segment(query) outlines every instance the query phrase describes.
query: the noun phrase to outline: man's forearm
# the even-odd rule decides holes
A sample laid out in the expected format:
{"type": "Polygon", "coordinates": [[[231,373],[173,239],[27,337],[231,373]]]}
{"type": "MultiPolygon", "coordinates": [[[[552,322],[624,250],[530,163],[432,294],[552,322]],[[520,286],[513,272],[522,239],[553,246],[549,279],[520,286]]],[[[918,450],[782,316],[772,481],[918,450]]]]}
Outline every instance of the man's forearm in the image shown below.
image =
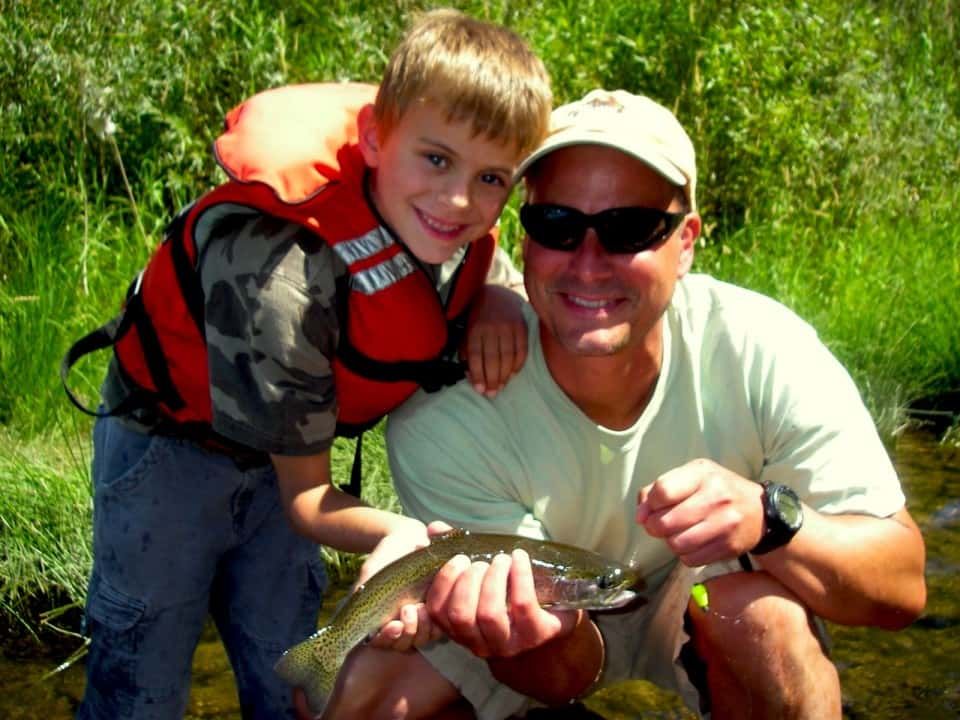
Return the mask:
{"type": "Polygon", "coordinates": [[[513,689],[548,705],[561,705],[582,695],[589,690],[601,673],[604,660],[604,643],[598,628],[591,620],[586,611],[580,611],[580,615],[572,631],[565,636],[552,640],[537,648],[509,658],[490,658],[488,664],[495,678],[513,689]]]}

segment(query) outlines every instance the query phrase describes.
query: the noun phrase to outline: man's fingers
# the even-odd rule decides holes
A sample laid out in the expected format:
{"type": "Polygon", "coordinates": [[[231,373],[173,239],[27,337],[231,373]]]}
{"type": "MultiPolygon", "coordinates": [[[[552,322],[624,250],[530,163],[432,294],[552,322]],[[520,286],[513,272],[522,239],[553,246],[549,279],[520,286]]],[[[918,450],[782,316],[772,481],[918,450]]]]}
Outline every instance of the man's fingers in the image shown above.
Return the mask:
{"type": "Polygon", "coordinates": [[[696,492],[700,485],[701,473],[698,467],[691,462],[680,467],[666,472],[649,485],[641,489],[638,494],[638,506],[643,508],[647,514],[678,504],[696,492]]]}
{"type": "Polygon", "coordinates": [[[483,579],[489,566],[486,562],[477,561],[472,563],[466,572],[461,574],[450,593],[447,604],[447,619],[449,626],[447,631],[454,640],[470,649],[476,655],[484,657],[488,654],[486,646],[476,622],[476,615],[483,579]]]}
{"type": "Polygon", "coordinates": [[[511,625],[507,607],[507,590],[512,562],[510,555],[498,554],[493,559],[488,570],[483,579],[478,602],[477,622],[488,649],[495,655],[500,655],[510,639],[511,625]]]}
{"type": "Polygon", "coordinates": [[[456,555],[447,562],[436,574],[426,595],[425,602],[428,611],[433,619],[440,624],[445,631],[449,632],[449,624],[446,612],[452,591],[460,576],[469,569],[471,564],[469,558],[464,555],[456,555]]]}
{"type": "Polygon", "coordinates": [[[532,568],[528,554],[522,550],[513,550],[509,581],[509,601],[511,614],[517,623],[527,620],[541,609],[537,597],[532,568]]]}

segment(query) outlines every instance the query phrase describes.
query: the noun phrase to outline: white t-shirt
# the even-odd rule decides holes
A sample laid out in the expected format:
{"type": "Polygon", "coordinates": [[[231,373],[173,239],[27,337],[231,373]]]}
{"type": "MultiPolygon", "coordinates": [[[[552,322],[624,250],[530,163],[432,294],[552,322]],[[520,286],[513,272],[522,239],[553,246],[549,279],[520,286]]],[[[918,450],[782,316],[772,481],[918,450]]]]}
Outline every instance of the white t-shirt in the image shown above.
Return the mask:
{"type": "Polygon", "coordinates": [[[826,513],[860,513],[887,517],[905,505],[901,486],[871,418],[847,372],[818,339],[814,330],[783,305],[759,294],[700,275],[689,275],[679,283],[664,322],[664,351],[661,375],[648,406],[632,428],[616,432],[593,423],[556,385],[545,364],[533,309],[528,307],[529,357],[522,371],[493,399],[484,398],[464,382],[436,394],[419,393],[389,417],[387,447],[398,496],[406,512],[425,521],[440,519],[467,529],[515,533],[578,545],[623,562],[641,564],[651,584],[657,586],[675,559],[662,540],[649,537],[634,519],[638,490],[665,472],[697,458],[708,458],[747,478],[789,484],[809,506],[826,513]]]}

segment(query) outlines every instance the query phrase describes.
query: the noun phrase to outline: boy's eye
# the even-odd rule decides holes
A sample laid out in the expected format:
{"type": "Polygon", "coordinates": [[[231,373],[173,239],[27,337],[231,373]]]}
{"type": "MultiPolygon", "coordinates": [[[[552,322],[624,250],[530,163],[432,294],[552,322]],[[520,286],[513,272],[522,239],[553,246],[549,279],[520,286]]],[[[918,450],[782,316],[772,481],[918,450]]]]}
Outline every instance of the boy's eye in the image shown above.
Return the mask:
{"type": "Polygon", "coordinates": [[[446,167],[448,163],[446,158],[440,154],[432,153],[426,153],[425,157],[429,163],[435,167],[440,168],[446,167]]]}
{"type": "Polygon", "coordinates": [[[482,183],[490,185],[505,186],[507,182],[500,175],[493,173],[485,173],[480,176],[480,180],[482,183]]]}

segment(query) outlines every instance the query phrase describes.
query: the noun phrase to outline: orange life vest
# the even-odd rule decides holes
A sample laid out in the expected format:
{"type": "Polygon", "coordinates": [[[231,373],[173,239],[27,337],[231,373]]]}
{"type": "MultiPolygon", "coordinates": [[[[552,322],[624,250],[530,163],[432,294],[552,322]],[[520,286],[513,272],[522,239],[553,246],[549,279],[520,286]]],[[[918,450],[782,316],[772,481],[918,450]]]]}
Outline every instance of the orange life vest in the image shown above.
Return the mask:
{"type": "MultiPolygon", "coordinates": [[[[112,345],[120,372],[137,391],[122,404],[99,414],[111,415],[148,405],[190,437],[210,436],[211,405],[204,326],[204,300],[197,267],[198,249],[211,224],[206,220],[225,204],[248,206],[298,224],[317,234],[348,265],[349,285],[345,318],[332,368],[338,399],[338,435],[357,435],[410,396],[420,385],[432,390],[464,377],[461,364],[452,359],[471,299],[485,281],[497,240],[491,234],[469,245],[444,308],[434,284],[414,257],[385,230],[369,206],[364,193],[365,166],[357,144],[357,112],[374,99],[376,87],[360,84],[308,84],[280,88],[260,93],[229,112],[225,131],[215,143],[215,155],[230,180],[207,193],[176,219],[147,265],[131,287],[120,316],[76,342],[65,357],[61,370],[65,388],[68,369],[86,353],[112,345]]],[[[87,409],[66,389],[73,403],[88,413],[87,409]]]]}

